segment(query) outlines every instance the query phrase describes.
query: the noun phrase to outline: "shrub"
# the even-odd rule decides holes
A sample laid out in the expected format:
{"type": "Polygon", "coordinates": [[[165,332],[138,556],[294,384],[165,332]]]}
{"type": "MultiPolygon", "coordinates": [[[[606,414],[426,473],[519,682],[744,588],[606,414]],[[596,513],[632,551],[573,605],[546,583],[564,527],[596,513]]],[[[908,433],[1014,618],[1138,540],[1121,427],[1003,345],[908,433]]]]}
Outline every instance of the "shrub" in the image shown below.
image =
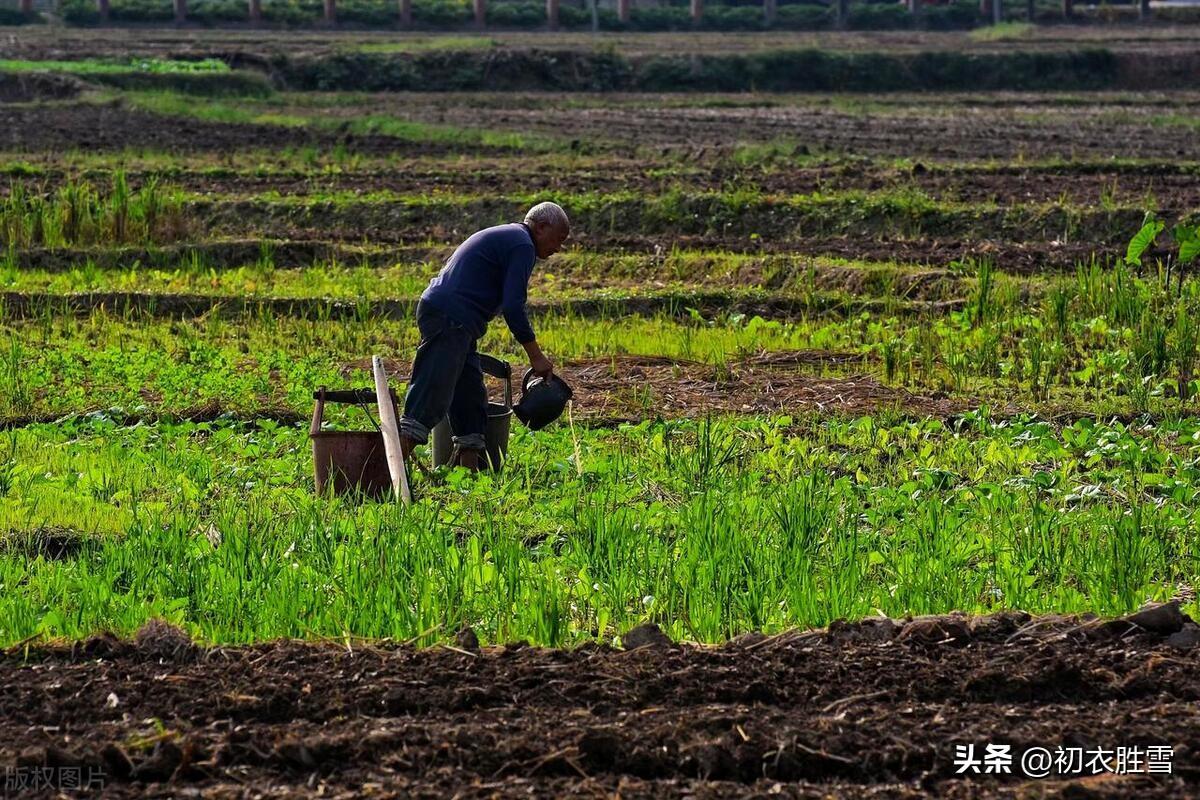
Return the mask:
{"type": "Polygon", "coordinates": [[[397,4],[385,0],[374,2],[359,2],[339,3],[337,7],[338,21],[360,25],[367,27],[389,27],[397,24],[399,11],[397,4]]]}
{"type": "Polygon", "coordinates": [[[64,0],[61,9],[62,18],[66,24],[73,26],[86,27],[98,24],[100,20],[100,15],[93,4],[79,0],[64,0]]]}
{"type": "Polygon", "coordinates": [[[664,6],[651,8],[632,8],[630,14],[630,20],[627,26],[628,30],[641,31],[658,31],[687,29],[691,27],[691,21],[688,9],[684,8],[664,6]]]}
{"type": "Polygon", "coordinates": [[[776,26],[782,28],[800,30],[819,30],[833,27],[835,17],[832,9],[823,5],[801,4],[781,6],[777,9],[776,26]]]}
{"type": "Polygon", "coordinates": [[[189,19],[206,24],[243,21],[247,18],[248,11],[247,4],[242,0],[193,0],[189,5],[189,19]]]}
{"type": "Polygon", "coordinates": [[[980,24],[984,21],[980,13],[978,4],[973,2],[957,2],[946,5],[936,6],[926,6],[921,9],[916,22],[917,26],[925,29],[936,30],[970,29],[980,24]]]}
{"type": "Polygon", "coordinates": [[[767,28],[761,6],[713,6],[706,9],[701,19],[701,27],[712,30],[730,31],[739,30],[759,30],[767,28]]]}
{"type": "MultiPolygon", "coordinates": [[[[544,27],[547,23],[545,5],[534,2],[493,2],[488,5],[486,18],[489,25],[518,28],[531,28],[544,27]]],[[[560,7],[560,23],[562,16],[560,7]]]]}
{"type": "Polygon", "coordinates": [[[470,22],[473,18],[473,13],[470,5],[464,0],[413,0],[413,15],[415,24],[422,27],[435,28],[447,28],[460,27],[470,22]]]}
{"type": "Polygon", "coordinates": [[[171,3],[160,0],[116,0],[110,4],[110,20],[114,22],[168,22],[174,20],[174,12],[171,3]]]}
{"type": "Polygon", "coordinates": [[[44,21],[40,14],[36,13],[26,15],[17,9],[0,7],[0,26],[13,26],[40,23],[44,21]]]}
{"type": "Polygon", "coordinates": [[[906,29],[913,26],[913,16],[904,5],[898,3],[885,5],[869,3],[850,4],[848,18],[848,27],[858,30],[883,30],[906,29]]]}

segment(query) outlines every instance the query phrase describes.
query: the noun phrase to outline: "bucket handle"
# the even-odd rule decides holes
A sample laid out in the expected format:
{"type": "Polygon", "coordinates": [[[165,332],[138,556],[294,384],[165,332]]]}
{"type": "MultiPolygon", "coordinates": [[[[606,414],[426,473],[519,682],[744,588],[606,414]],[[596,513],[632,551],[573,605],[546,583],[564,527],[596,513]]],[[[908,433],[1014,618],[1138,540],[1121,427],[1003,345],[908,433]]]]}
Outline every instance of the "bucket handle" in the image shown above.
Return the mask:
{"type": "Polygon", "coordinates": [[[488,375],[500,379],[504,384],[504,405],[508,408],[512,408],[512,369],[509,363],[493,356],[480,353],[479,358],[481,371],[488,375]]]}
{"type": "MultiPolygon", "coordinates": [[[[377,403],[377,396],[374,391],[369,389],[329,390],[324,386],[320,386],[312,395],[315,401],[314,412],[310,432],[311,437],[317,435],[320,431],[323,420],[324,406],[326,402],[335,403],[353,404],[359,406],[373,426],[378,431],[379,427],[366,404],[377,403]]],[[[396,392],[390,389],[389,394],[394,408],[398,408],[396,392]]]]}

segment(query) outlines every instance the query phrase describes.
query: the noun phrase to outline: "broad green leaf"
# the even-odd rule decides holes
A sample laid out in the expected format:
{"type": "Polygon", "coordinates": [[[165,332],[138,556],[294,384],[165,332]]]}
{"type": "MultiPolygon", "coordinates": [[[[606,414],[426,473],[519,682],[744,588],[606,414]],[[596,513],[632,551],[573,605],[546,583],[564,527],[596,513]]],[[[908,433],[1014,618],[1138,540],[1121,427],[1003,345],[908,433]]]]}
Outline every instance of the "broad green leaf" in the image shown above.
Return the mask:
{"type": "Polygon", "coordinates": [[[1159,220],[1151,220],[1146,222],[1134,237],[1129,242],[1125,259],[1126,263],[1130,265],[1141,265],[1141,256],[1153,243],[1164,227],[1164,223],[1159,220]]]}
{"type": "Polygon", "coordinates": [[[1187,264],[1196,259],[1200,252],[1200,238],[1193,238],[1182,243],[1180,247],[1179,260],[1180,264],[1187,264]]]}

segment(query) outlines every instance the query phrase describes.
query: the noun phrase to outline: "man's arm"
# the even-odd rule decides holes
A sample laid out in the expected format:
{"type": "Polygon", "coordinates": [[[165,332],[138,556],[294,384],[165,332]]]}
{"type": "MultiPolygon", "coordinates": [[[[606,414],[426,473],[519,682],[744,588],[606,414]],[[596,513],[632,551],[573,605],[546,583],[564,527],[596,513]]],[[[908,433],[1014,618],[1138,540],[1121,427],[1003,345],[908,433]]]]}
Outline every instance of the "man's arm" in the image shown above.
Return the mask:
{"type": "Polygon", "coordinates": [[[545,356],[537,342],[534,340],[523,344],[523,346],[529,358],[530,365],[536,375],[545,378],[549,377],[553,371],[553,363],[545,356]]]}
{"type": "Polygon", "coordinates": [[[529,358],[531,367],[538,376],[547,377],[552,373],[552,362],[542,352],[528,318],[526,307],[528,281],[531,275],[536,257],[533,246],[514,248],[510,256],[504,283],[501,308],[507,324],[516,339],[524,348],[529,358]]]}

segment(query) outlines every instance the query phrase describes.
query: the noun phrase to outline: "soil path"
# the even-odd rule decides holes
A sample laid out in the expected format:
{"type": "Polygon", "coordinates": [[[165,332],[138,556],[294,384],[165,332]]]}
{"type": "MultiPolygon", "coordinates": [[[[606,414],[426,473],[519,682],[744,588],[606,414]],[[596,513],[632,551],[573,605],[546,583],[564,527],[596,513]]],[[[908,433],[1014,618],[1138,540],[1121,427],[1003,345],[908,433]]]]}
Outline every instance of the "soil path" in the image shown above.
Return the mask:
{"type": "Polygon", "coordinates": [[[647,630],[647,646],[627,652],[592,645],[569,651],[523,647],[415,649],[287,643],[201,651],[166,627],[140,632],[136,643],[101,637],[71,648],[1,655],[0,764],[11,767],[66,766],[103,770],[107,797],[352,797],[562,797],[766,796],[811,797],[1195,797],[1200,773],[1195,744],[1200,738],[1200,658],[1179,641],[1200,631],[1193,624],[1170,639],[1122,621],[1104,623],[1009,614],[972,620],[956,617],[834,625],[833,630],[741,639],[720,648],[676,646],[647,630]],[[1009,744],[1018,760],[1029,747],[1107,749],[1122,747],[1170,746],[1172,775],[1056,774],[1038,781],[1018,774],[956,776],[955,745],[1009,744]]]}

